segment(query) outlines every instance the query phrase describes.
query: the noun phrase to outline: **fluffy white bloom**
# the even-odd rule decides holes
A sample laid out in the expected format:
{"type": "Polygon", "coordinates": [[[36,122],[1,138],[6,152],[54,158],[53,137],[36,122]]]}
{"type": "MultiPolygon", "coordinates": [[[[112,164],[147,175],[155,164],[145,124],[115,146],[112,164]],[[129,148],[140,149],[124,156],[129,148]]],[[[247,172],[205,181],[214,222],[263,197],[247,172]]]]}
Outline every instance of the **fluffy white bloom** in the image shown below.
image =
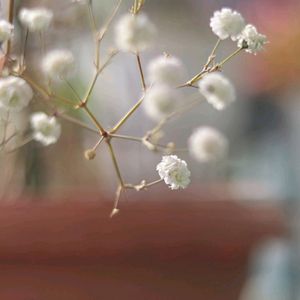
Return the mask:
{"type": "Polygon", "coordinates": [[[235,100],[235,91],[234,87],[230,81],[222,74],[217,72],[213,72],[206,75],[199,82],[199,91],[203,94],[207,101],[209,103],[218,110],[224,109],[227,105],[235,100]]]}
{"type": "Polygon", "coordinates": [[[228,148],[228,142],[224,135],[216,129],[209,127],[201,127],[196,129],[190,137],[188,142],[189,146],[189,150],[192,156],[197,160],[201,162],[215,161],[223,158],[227,154],[228,148]]]}
{"type": "Polygon", "coordinates": [[[162,161],[157,165],[156,170],[158,171],[160,178],[164,180],[167,185],[169,185],[172,190],[181,188],[185,188],[189,185],[190,181],[190,178],[189,178],[191,174],[189,170],[185,161],[180,159],[175,155],[167,155],[169,156],[164,156],[162,157],[162,161]]]}
{"type": "Polygon", "coordinates": [[[233,40],[237,40],[238,37],[241,32],[244,28],[245,26],[245,22],[241,14],[228,8],[223,8],[219,11],[215,11],[213,16],[210,20],[210,26],[212,30],[219,38],[223,40],[228,38],[229,36],[233,40]]]}
{"type": "Polygon", "coordinates": [[[244,29],[238,41],[238,47],[246,47],[246,51],[250,53],[256,54],[259,51],[263,50],[264,46],[267,42],[267,38],[265,35],[258,33],[256,27],[250,24],[248,24],[244,29]]]}
{"type": "Polygon", "coordinates": [[[52,20],[53,16],[53,14],[51,10],[44,8],[38,8],[30,9],[22,8],[19,13],[19,19],[22,25],[27,28],[31,32],[37,32],[45,30],[48,28],[52,20]]]}
{"type": "Polygon", "coordinates": [[[135,52],[144,50],[152,45],[155,35],[156,31],[155,27],[145,14],[140,14],[136,15],[130,14],[125,14],[119,21],[116,26],[115,37],[116,43],[120,50],[124,51],[128,51],[135,52]]]}
{"type": "Polygon", "coordinates": [[[0,20],[0,42],[4,42],[12,37],[14,26],[5,20],[0,20]]]}
{"type": "Polygon", "coordinates": [[[147,91],[143,103],[143,107],[147,115],[152,119],[156,121],[160,121],[163,118],[167,116],[174,111],[178,103],[178,92],[174,89],[173,89],[166,85],[155,85],[147,91]]]}
{"type": "Polygon", "coordinates": [[[28,105],[33,96],[32,88],[27,84],[27,82],[20,78],[12,76],[8,76],[0,79],[0,108],[14,112],[18,112],[28,105]]]}
{"type": "Polygon", "coordinates": [[[42,68],[45,74],[49,77],[53,79],[59,79],[67,77],[71,75],[74,70],[75,60],[73,55],[71,51],[64,49],[66,50],[53,50],[47,54],[44,58],[42,62],[42,68]]]}
{"type": "Polygon", "coordinates": [[[33,130],[33,138],[37,141],[41,142],[44,146],[47,146],[51,144],[56,143],[61,133],[61,127],[57,120],[54,116],[49,116],[46,114],[42,112],[38,112],[33,114],[32,113],[30,120],[31,126],[33,130]]]}
{"type": "Polygon", "coordinates": [[[182,63],[178,58],[172,56],[162,55],[150,61],[148,68],[148,75],[151,82],[168,84],[169,85],[177,85],[183,82],[185,74],[185,69],[182,63]]]}

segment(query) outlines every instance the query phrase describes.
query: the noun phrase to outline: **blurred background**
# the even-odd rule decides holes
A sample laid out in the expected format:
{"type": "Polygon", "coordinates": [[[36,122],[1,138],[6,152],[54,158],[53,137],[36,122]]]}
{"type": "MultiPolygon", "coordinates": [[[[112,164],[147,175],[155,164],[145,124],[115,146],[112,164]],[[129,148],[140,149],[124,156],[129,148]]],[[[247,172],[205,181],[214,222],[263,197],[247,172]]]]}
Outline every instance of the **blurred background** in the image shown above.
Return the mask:
{"type": "MultiPolygon", "coordinates": [[[[195,201],[208,205],[207,214],[202,215],[203,227],[200,231],[214,248],[214,241],[222,236],[225,245],[245,243],[247,249],[241,255],[245,258],[239,261],[243,271],[237,275],[238,281],[235,293],[227,297],[225,287],[222,291],[223,298],[211,297],[204,299],[277,300],[300,300],[300,254],[299,249],[300,235],[299,208],[300,162],[298,158],[300,141],[299,129],[300,123],[300,61],[298,57],[300,50],[300,4],[298,0],[251,0],[146,0],[144,10],[156,25],[159,33],[156,46],[142,54],[142,63],[145,67],[150,60],[165,51],[182,59],[188,70],[187,80],[198,72],[210,53],[217,39],[209,28],[209,21],[214,11],[224,7],[230,7],[241,12],[247,21],[257,27],[258,31],[267,35],[269,42],[265,51],[255,56],[247,53],[242,53],[224,66],[224,72],[234,83],[237,90],[237,101],[221,113],[205,103],[166,125],[163,142],[174,142],[180,147],[185,147],[189,136],[194,128],[201,125],[210,125],[219,129],[227,136],[230,142],[229,160],[212,166],[198,164],[186,154],[181,157],[188,162],[192,175],[192,184],[190,188],[175,195],[164,186],[156,186],[145,194],[128,194],[124,206],[133,199],[134,203],[150,199],[173,200],[180,206],[182,201],[195,201]],[[211,215],[216,223],[209,228],[204,221],[211,215]],[[226,241],[226,226],[232,230],[232,236],[226,241]]],[[[105,199],[112,202],[117,180],[105,147],[100,146],[95,161],[84,160],[83,151],[95,144],[95,135],[62,120],[63,132],[58,144],[45,148],[34,142],[8,157],[1,155],[0,184],[1,201],[5,203],[19,201],[51,202],[74,197],[84,201],[89,197],[98,201],[105,199]]],[[[70,82],[82,96],[93,75],[93,39],[91,35],[84,1],[16,1],[15,9],[16,15],[21,7],[45,6],[54,10],[54,23],[46,35],[46,49],[63,48],[71,49],[76,56],[77,74],[70,82]]],[[[121,52],[100,76],[91,98],[91,109],[107,128],[112,127],[128,109],[139,99],[141,92],[139,75],[134,56],[121,52]]],[[[142,145],[120,140],[115,142],[118,159],[126,181],[136,183],[143,179],[151,181],[156,179],[155,165],[161,160],[161,154],[147,151],[142,145]]],[[[155,125],[140,109],[123,128],[121,133],[138,136],[142,136],[155,125]]],[[[41,55],[40,39],[30,35],[28,46],[28,67],[33,77],[39,78],[39,66],[41,55]]],[[[97,23],[100,27],[114,8],[116,1],[106,0],[93,0],[93,7],[97,23]]],[[[114,21],[102,44],[101,53],[103,58],[114,45],[113,32],[114,21]]],[[[222,59],[235,49],[235,43],[225,40],[217,53],[217,58],[222,59]]],[[[30,111],[37,111],[45,107],[36,96],[33,104],[19,121],[25,125],[30,111]]],[[[124,0],[115,20],[131,6],[132,1],[124,0]]],[[[61,85],[56,88],[65,96],[74,97],[68,87],[61,85]]],[[[219,254],[234,260],[236,248],[232,247],[229,257],[220,247],[219,254]]],[[[1,17],[6,17],[7,1],[1,0],[1,17]]],[[[16,19],[16,40],[21,40],[22,32],[16,19]]],[[[182,100],[190,96],[195,90],[182,90],[182,100]]],[[[177,296],[156,298],[148,299],[185,299],[177,296]]],[[[89,123],[84,115],[69,113],[89,123]]],[[[20,46],[17,41],[13,46],[16,55],[20,46]]],[[[191,295],[189,299],[201,299],[201,290],[198,298],[191,295]]],[[[209,245],[204,252],[211,251],[209,245]]]]}

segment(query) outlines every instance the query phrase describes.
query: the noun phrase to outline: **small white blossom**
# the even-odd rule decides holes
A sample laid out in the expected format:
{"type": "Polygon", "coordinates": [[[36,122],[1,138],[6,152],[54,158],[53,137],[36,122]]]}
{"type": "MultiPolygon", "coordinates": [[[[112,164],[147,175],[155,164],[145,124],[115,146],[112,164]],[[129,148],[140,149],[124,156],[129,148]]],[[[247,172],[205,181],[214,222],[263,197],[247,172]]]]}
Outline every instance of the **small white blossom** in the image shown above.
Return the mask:
{"type": "Polygon", "coordinates": [[[241,14],[228,8],[223,8],[219,11],[215,11],[213,16],[210,20],[210,28],[211,26],[213,32],[222,40],[226,39],[230,36],[232,40],[237,40],[238,37],[240,33],[241,33],[245,26],[245,22],[241,14]]]}
{"type": "Polygon", "coordinates": [[[74,69],[75,61],[74,57],[71,51],[65,49],[63,50],[53,50],[47,54],[44,58],[42,62],[42,68],[45,74],[49,77],[53,79],[58,79],[65,78],[69,76],[73,73],[74,69]]]}
{"type": "Polygon", "coordinates": [[[33,130],[33,136],[34,140],[38,141],[44,145],[45,146],[56,143],[61,133],[61,126],[57,121],[57,119],[53,116],[49,116],[46,114],[42,112],[38,112],[33,114],[32,113],[30,120],[31,126],[33,130]]]}
{"type": "Polygon", "coordinates": [[[169,185],[172,190],[182,188],[182,189],[186,188],[189,184],[190,182],[190,178],[189,178],[191,174],[189,170],[185,161],[180,159],[175,155],[167,155],[169,156],[164,156],[162,157],[162,161],[157,165],[156,170],[158,171],[160,178],[164,180],[167,185],[169,185]]]}
{"type": "Polygon", "coordinates": [[[264,46],[267,42],[267,38],[265,35],[258,33],[256,27],[250,24],[248,24],[242,32],[241,36],[239,38],[238,43],[238,47],[245,47],[246,51],[247,52],[255,54],[260,51],[264,49],[264,46]]]}
{"type": "Polygon", "coordinates": [[[155,85],[147,91],[144,99],[143,106],[144,110],[149,117],[155,121],[159,121],[163,118],[168,116],[171,112],[172,113],[177,106],[178,102],[178,92],[174,89],[173,89],[166,85],[155,85]]]}
{"type": "Polygon", "coordinates": [[[228,149],[228,142],[224,135],[216,129],[209,127],[201,127],[196,129],[190,137],[188,142],[189,146],[189,150],[191,154],[194,158],[200,162],[204,162],[215,161],[219,160],[226,156],[228,149]]]}
{"type": "Polygon", "coordinates": [[[4,42],[8,40],[12,37],[14,26],[5,20],[0,20],[0,43],[4,42]]]}
{"type": "Polygon", "coordinates": [[[53,16],[53,14],[51,10],[44,8],[36,8],[32,9],[22,8],[19,13],[19,19],[22,25],[27,28],[30,32],[38,32],[46,30],[49,26],[52,20],[53,16]]]}
{"type": "Polygon", "coordinates": [[[33,96],[33,92],[31,88],[26,81],[20,78],[12,76],[8,76],[0,79],[0,107],[8,111],[14,112],[18,112],[28,105],[33,96]]]}
{"type": "Polygon", "coordinates": [[[156,83],[161,83],[175,86],[183,82],[185,74],[185,69],[182,63],[178,58],[172,56],[162,55],[150,61],[148,68],[148,75],[151,82],[156,83]]]}
{"type": "Polygon", "coordinates": [[[120,50],[124,51],[137,52],[144,50],[150,46],[151,46],[154,40],[155,35],[156,31],[155,27],[145,14],[140,14],[136,15],[130,14],[125,14],[119,21],[116,26],[115,37],[116,43],[120,50]]]}
{"type": "Polygon", "coordinates": [[[210,104],[218,110],[224,109],[227,105],[235,100],[235,91],[234,87],[230,81],[223,75],[220,73],[214,72],[206,75],[199,82],[199,90],[210,104]]]}

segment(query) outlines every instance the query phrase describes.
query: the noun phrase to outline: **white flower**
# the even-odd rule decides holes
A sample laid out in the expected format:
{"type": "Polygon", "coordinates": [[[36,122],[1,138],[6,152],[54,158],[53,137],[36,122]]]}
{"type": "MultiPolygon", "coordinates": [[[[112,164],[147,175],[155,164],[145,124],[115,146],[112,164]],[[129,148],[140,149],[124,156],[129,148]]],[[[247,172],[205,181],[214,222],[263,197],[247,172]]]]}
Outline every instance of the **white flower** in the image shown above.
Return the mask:
{"type": "Polygon", "coordinates": [[[226,39],[230,36],[232,40],[237,40],[238,37],[241,32],[245,26],[245,22],[241,14],[228,8],[223,8],[219,11],[215,11],[213,16],[210,20],[210,28],[211,26],[213,32],[222,40],[226,39]]]}
{"type": "Polygon", "coordinates": [[[185,188],[189,185],[190,181],[190,178],[189,178],[191,174],[187,167],[187,165],[185,161],[180,159],[175,155],[167,155],[169,156],[164,156],[162,157],[162,161],[157,165],[156,170],[158,171],[160,178],[164,180],[167,185],[169,185],[172,190],[181,188],[185,188]]]}
{"type": "Polygon", "coordinates": [[[246,49],[246,53],[247,52],[255,54],[259,51],[263,50],[264,46],[267,42],[267,39],[265,35],[258,33],[256,27],[250,24],[248,24],[242,32],[241,36],[239,38],[238,43],[238,47],[243,47],[246,49]]]}
{"type": "Polygon", "coordinates": [[[228,142],[224,135],[216,129],[209,127],[201,127],[196,129],[190,137],[188,142],[189,146],[189,150],[191,154],[194,158],[200,162],[204,162],[215,161],[222,159],[227,154],[228,148],[228,142]]]}
{"type": "Polygon", "coordinates": [[[163,118],[167,116],[174,111],[177,106],[178,102],[178,94],[175,89],[173,89],[166,85],[155,85],[147,91],[144,100],[143,107],[146,113],[149,117],[155,121],[159,121],[163,118]]]}
{"type": "Polygon", "coordinates": [[[30,9],[22,8],[19,13],[19,19],[22,25],[27,28],[30,32],[37,32],[46,30],[49,26],[52,20],[53,16],[53,14],[51,10],[44,8],[38,8],[30,9]]]}
{"type": "Polygon", "coordinates": [[[49,77],[53,79],[59,79],[67,77],[71,75],[74,70],[75,59],[71,51],[67,50],[53,50],[47,54],[44,58],[42,62],[42,68],[45,74],[49,77]]]}
{"type": "Polygon", "coordinates": [[[41,142],[44,146],[47,146],[51,144],[56,143],[61,133],[61,126],[57,121],[57,119],[53,116],[49,116],[46,114],[42,112],[38,112],[31,115],[30,120],[31,126],[34,132],[33,131],[33,136],[34,140],[41,142]]]}
{"type": "Polygon", "coordinates": [[[234,87],[230,81],[223,75],[220,73],[214,72],[206,75],[199,82],[199,90],[211,105],[218,110],[224,109],[227,105],[235,100],[235,91],[234,87]]]}
{"type": "Polygon", "coordinates": [[[33,96],[33,93],[31,88],[26,81],[20,78],[12,76],[8,76],[0,79],[0,108],[3,108],[12,112],[18,112],[28,105],[33,96]]]}
{"type": "Polygon", "coordinates": [[[137,52],[144,50],[152,45],[155,36],[156,30],[154,26],[150,21],[146,15],[142,14],[134,15],[130,14],[126,14],[121,18],[117,24],[115,33],[115,37],[116,43],[120,50],[124,51],[137,52]]]}
{"type": "Polygon", "coordinates": [[[185,69],[182,63],[178,58],[171,56],[161,55],[150,62],[148,66],[148,75],[151,82],[168,84],[169,85],[177,85],[183,82],[185,74],[185,69]]]}
{"type": "Polygon", "coordinates": [[[0,20],[0,43],[4,42],[8,40],[12,37],[14,26],[5,20],[0,20]]]}

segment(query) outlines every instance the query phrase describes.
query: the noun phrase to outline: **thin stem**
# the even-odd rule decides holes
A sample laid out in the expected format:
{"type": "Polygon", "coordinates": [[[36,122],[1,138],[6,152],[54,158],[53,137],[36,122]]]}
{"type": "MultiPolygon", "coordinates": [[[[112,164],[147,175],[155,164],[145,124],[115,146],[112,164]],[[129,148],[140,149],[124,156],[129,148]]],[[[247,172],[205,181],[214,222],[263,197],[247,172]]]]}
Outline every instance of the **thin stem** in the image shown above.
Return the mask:
{"type": "Polygon", "coordinates": [[[239,48],[236,50],[234,52],[224,59],[219,63],[217,65],[218,68],[222,67],[225,63],[235,56],[243,50],[245,49],[241,47],[242,48],[239,48]]]}
{"type": "Polygon", "coordinates": [[[87,103],[93,90],[99,75],[101,75],[100,74],[110,62],[113,57],[119,52],[117,51],[113,51],[108,58],[104,64],[99,68],[97,70],[90,84],[83,101],[81,102],[86,103],[87,103]]]}
{"type": "Polygon", "coordinates": [[[121,194],[121,192],[123,188],[121,185],[119,185],[116,191],[115,199],[113,209],[110,215],[110,217],[112,217],[118,213],[119,211],[118,206],[121,194]]]}
{"type": "Polygon", "coordinates": [[[16,76],[20,76],[18,77],[22,78],[28,83],[37,91],[43,96],[43,97],[48,98],[51,96],[43,87],[38,84],[33,80],[29,77],[23,74],[21,75],[16,74],[16,76]]]}
{"type": "Polygon", "coordinates": [[[139,53],[137,51],[136,55],[138,66],[141,79],[142,85],[144,92],[146,89],[146,85],[143,71],[140,57],[139,53]]]}
{"type": "Polygon", "coordinates": [[[102,142],[104,139],[103,135],[97,142],[92,149],[95,151],[102,142]]]}
{"type": "Polygon", "coordinates": [[[21,68],[21,72],[23,72],[25,65],[25,60],[27,47],[27,43],[29,34],[29,31],[27,27],[25,30],[25,36],[23,45],[22,50],[20,65],[21,65],[20,70],[21,68]]]}
{"type": "Polygon", "coordinates": [[[220,44],[221,40],[222,39],[218,39],[213,49],[212,50],[212,51],[208,58],[207,62],[204,67],[205,71],[213,61],[214,60],[216,51],[220,44]]]}
{"type": "Polygon", "coordinates": [[[95,133],[99,134],[99,131],[95,129],[90,127],[86,124],[85,123],[70,116],[62,114],[57,114],[58,117],[72,123],[81,127],[95,133]]]}
{"type": "Polygon", "coordinates": [[[87,2],[88,10],[88,14],[90,19],[91,29],[95,34],[97,30],[97,28],[96,23],[92,8],[92,0],[88,0],[87,2]]]}
{"type": "Polygon", "coordinates": [[[6,153],[11,153],[16,151],[33,140],[33,136],[29,136],[26,138],[19,144],[13,148],[9,150],[6,151],[6,153]]]}
{"type": "Polygon", "coordinates": [[[139,184],[136,185],[132,184],[125,184],[125,188],[129,189],[133,189],[137,191],[140,191],[144,189],[148,189],[147,188],[162,182],[163,180],[164,179],[159,179],[154,181],[148,183],[147,184],[145,180],[144,180],[139,184]]]}
{"type": "MultiPolygon", "coordinates": [[[[8,13],[8,19],[9,23],[13,24],[14,16],[14,0],[9,0],[8,13]]],[[[7,42],[6,52],[6,56],[9,56],[11,49],[11,40],[10,38],[7,42]]]]}
{"type": "Polygon", "coordinates": [[[124,115],[121,119],[113,128],[110,132],[112,134],[116,132],[127,120],[138,108],[142,103],[144,98],[144,94],[133,107],[124,115]]]}
{"type": "Polygon", "coordinates": [[[142,142],[143,140],[143,138],[139,137],[130,136],[126,135],[113,134],[109,133],[109,136],[113,138],[116,138],[121,139],[134,141],[138,142],[142,142]]]}
{"type": "Polygon", "coordinates": [[[101,41],[104,37],[110,25],[118,10],[122,2],[122,0],[119,0],[113,11],[110,16],[105,23],[102,28],[99,32],[98,35],[98,40],[101,41]]]}
{"type": "Polygon", "coordinates": [[[115,170],[121,187],[123,188],[124,186],[124,181],[123,181],[121,173],[117,161],[113,148],[109,139],[106,140],[106,141],[108,145],[110,154],[112,159],[115,170]]]}
{"type": "Polygon", "coordinates": [[[84,106],[83,104],[82,108],[88,115],[98,129],[101,135],[104,135],[106,131],[105,130],[99,122],[94,115],[85,104],[84,106]]]}
{"type": "Polygon", "coordinates": [[[65,78],[63,78],[64,81],[68,86],[79,101],[81,101],[81,99],[79,95],[75,89],[69,81],[65,78]]]}

